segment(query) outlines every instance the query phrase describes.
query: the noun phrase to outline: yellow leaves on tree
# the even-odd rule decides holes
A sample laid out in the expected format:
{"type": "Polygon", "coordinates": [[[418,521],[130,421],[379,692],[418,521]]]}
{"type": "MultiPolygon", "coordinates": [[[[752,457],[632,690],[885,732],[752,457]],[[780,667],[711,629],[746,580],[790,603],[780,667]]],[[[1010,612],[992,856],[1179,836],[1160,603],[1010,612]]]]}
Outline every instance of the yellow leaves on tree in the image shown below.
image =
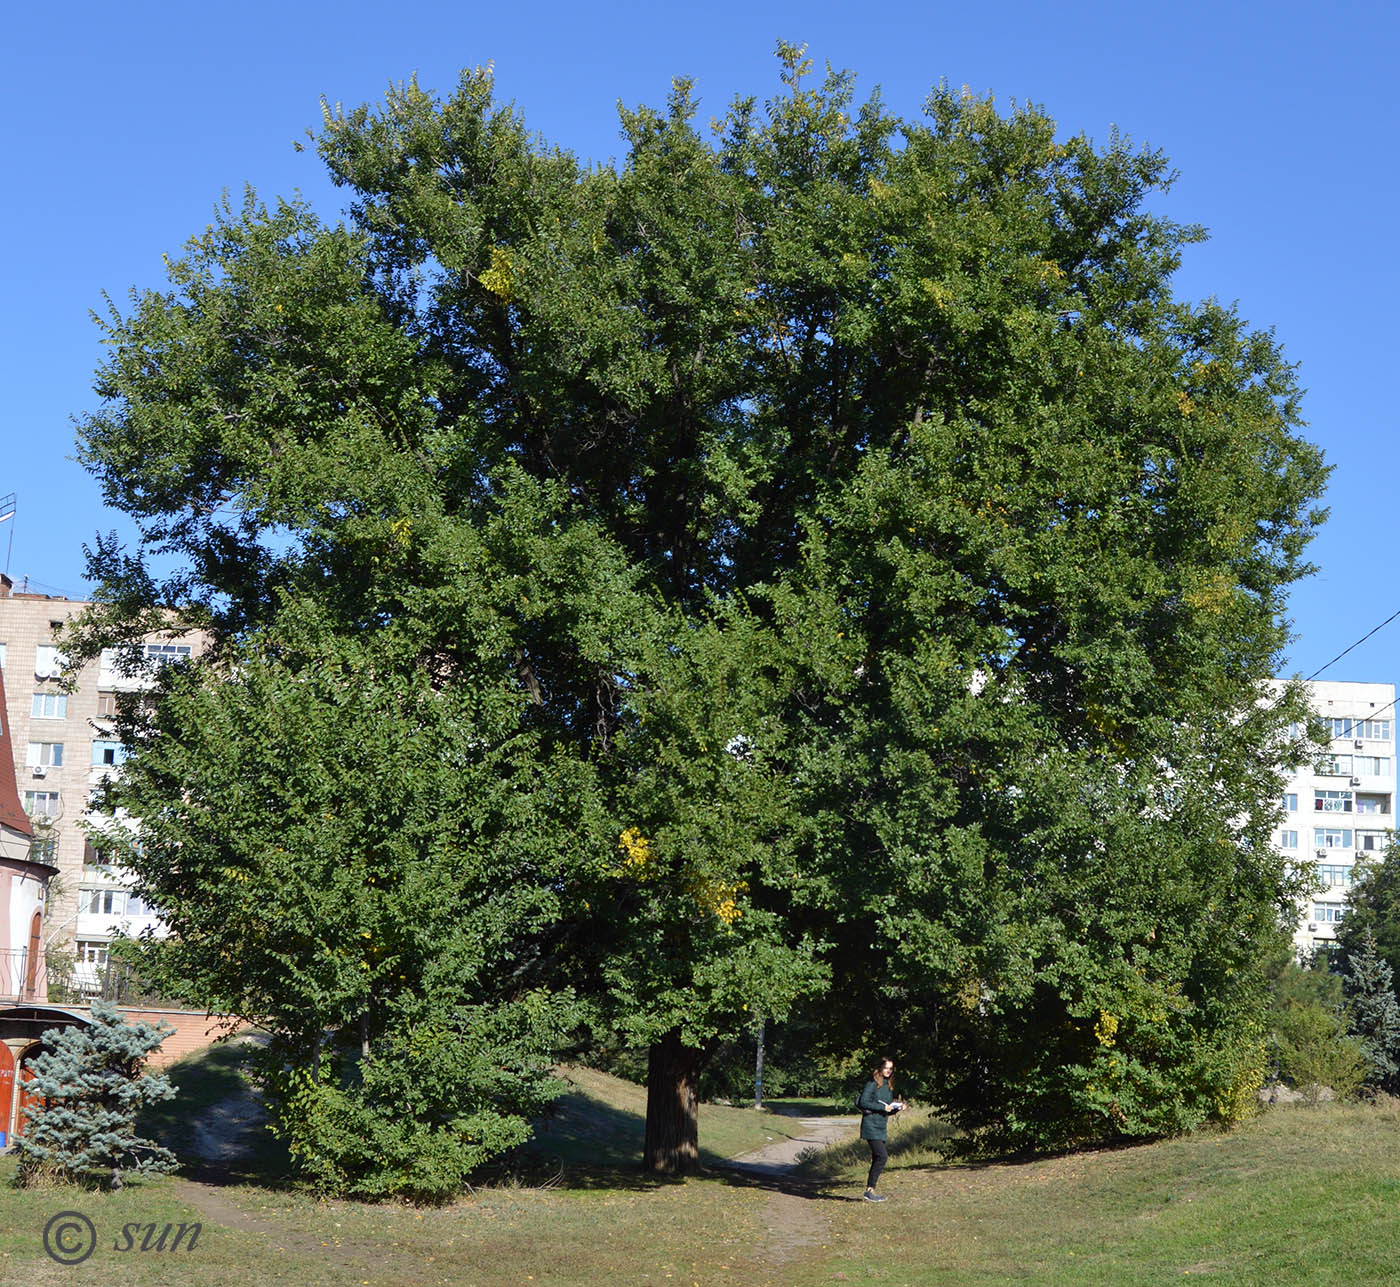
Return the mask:
{"type": "Polygon", "coordinates": [[[513,296],[516,282],[516,270],[509,252],[501,247],[493,246],[491,250],[491,265],[478,275],[478,279],[485,288],[506,303],[510,302],[513,296]]]}
{"type": "MultiPolygon", "coordinates": [[[[713,916],[730,926],[744,913],[737,900],[749,889],[746,881],[730,882],[718,877],[693,877],[685,884],[685,890],[703,915],[713,916]]],[[[625,829],[619,836],[618,847],[623,856],[621,868],[616,874],[645,884],[655,880],[660,873],[657,856],[648,838],[636,826],[625,829]]]]}
{"type": "Polygon", "coordinates": [[[636,827],[630,827],[621,833],[619,840],[619,848],[624,854],[622,874],[627,875],[643,883],[652,880],[658,874],[656,858],[650,842],[636,827]]]}

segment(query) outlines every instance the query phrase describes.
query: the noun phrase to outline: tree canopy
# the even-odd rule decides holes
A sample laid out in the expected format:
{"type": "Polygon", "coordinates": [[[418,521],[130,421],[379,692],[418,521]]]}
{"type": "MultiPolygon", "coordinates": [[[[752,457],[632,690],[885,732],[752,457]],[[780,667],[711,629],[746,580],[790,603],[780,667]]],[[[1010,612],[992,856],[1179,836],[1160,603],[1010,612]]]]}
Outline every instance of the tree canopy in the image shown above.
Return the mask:
{"type": "MultiPolygon", "coordinates": [[[[80,421],[80,456],[143,534],[134,552],[102,539],[92,552],[101,608],[85,626],[88,650],[178,614],[217,641],[206,661],[164,674],[154,702],[125,716],[136,751],[110,800],[143,821],[126,855],[178,933],[149,951],[203,996],[274,1021],[308,1062],[324,1028],[366,1026],[362,1076],[335,1089],[372,1105],[374,1069],[428,1020],[471,1044],[467,1015],[534,1005],[526,1046],[541,1052],[569,1006],[652,1050],[647,1165],[676,1170],[695,1157],[694,1078],[714,1044],[805,998],[824,998],[832,1043],[899,1049],[940,1103],[988,1138],[1034,1147],[1168,1131],[1244,1112],[1264,1062],[1263,965],[1297,885],[1268,840],[1296,695],[1267,690],[1326,469],[1301,432],[1295,376],[1274,339],[1220,304],[1177,301],[1170,284],[1184,247],[1204,235],[1150,210],[1172,178],[1165,156],[1122,139],[1061,138],[1045,113],[936,88],[917,119],[901,120],[838,71],[815,83],[801,49],[779,45],[783,85],[768,104],[739,99],[705,138],[689,82],[677,82],[666,110],[623,110],[624,159],[591,165],[533,136],[478,68],[441,101],[408,81],[376,108],[328,110],[315,146],[351,202],[348,225],[330,225],[299,202],[231,204],[168,265],[169,284],[111,312],[99,410],[80,421]]],[[[446,1139],[471,1133],[448,1112],[423,1110],[446,1139]]],[[[484,1103],[503,1103],[501,1081],[467,1073],[484,1103]]]]}

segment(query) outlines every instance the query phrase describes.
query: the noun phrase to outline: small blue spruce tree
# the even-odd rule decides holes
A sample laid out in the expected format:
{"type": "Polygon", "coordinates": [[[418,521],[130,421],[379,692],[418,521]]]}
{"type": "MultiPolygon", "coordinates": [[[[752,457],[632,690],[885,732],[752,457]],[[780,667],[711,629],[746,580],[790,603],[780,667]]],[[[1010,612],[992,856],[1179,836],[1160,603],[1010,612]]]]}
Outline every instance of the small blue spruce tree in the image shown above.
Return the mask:
{"type": "Polygon", "coordinates": [[[174,1097],[175,1088],[166,1076],[144,1074],[144,1062],[172,1030],[167,1024],[127,1023],[112,1003],[94,1000],[92,1026],[47,1030],[43,1037],[45,1050],[30,1062],[34,1075],[27,1088],[34,1101],[26,1110],[29,1122],[19,1141],[21,1183],[31,1184],[46,1176],[68,1180],[101,1180],[118,1189],[127,1176],[172,1171],[178,1163],[169,1149],[136,1136],[136,1119],[144,1104],[174,1097]]]}
{"type": "Polygon", "coordinates": [[[1368,931],[1358,947],[1347,956],[1342,966],[1343,987],[1352,1008],[1351,1031],[1360,1041],[1373,1069],[1366,1084],[1394,1093],[1400,1079],[1400,1004],[1395,991],[1391,967],[1379,953],[1374,937],[1368,931]]]}

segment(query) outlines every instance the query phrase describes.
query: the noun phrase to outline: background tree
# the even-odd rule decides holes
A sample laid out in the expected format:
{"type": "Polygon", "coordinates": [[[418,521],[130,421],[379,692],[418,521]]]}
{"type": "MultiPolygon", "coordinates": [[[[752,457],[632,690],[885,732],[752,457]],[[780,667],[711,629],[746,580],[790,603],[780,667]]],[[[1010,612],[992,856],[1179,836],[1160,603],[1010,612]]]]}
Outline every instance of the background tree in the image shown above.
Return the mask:
{"type": "MultiPolygon", "coordinates": [[[[1262,959],[1295,892],[1267,837],[1298,694],[1265,689],[1285,638],[1279,613],[1311,528],[1324,469],[1299,434],[1294,378],[1274,342],[1219,306],[1188,307],[1169,292],[1182,247],[1201,235],[1144,210],[1171,175],[1160,153],[1057,137],[1044,114],[937,90],[914,122],[855,99],[849,73],[814,84],[801,50],[780,44],[783,88],[765,110],[737,101],[710,142],[696,133],[690,85],[678,81],[666,111],[624,111],[624,163],[590,167],[532,137],[478,69],[440,103],[410,81],[378,108],[328,113],[316,146],[350,199],[354,230],[325,227],[302,206],[231,208],[170,267],[171,285],[111,317],[102,409],[81,423],[82,457],[144,534],[134,555],[101,541],[93,557],[104,607],[87,626],[87,650],[179,611],[220,641],[203,679],[263,648],[294,686],[358,640],[384,675],[383,712],[397,687],[468,707],[448,762],[492,761],[465,789],[519,790],[547,822],[511,816],[541,848],[556,843],[555,818],[578,816],[563,863],[523,874],[554,921],[533,955],[541,988],[573,988],[650,1051],[647,1166],[681,1170],[694,1158],[696,1077],[714,1048],[806,996],[827,995],[832,1041],[869,1050],[899,1040],[958,1119],[1013,1143],[1040,1145],[1171,1130],[1245,1110],[1264,1058],[1262,959]],[[151,556],[173,556],[178,571],[158,579],[151,556]]],[[[471,809],[431,819],[393,862],[412,862],[471,809]]],[[[179,851],[160,845],[142,870],[158,905],[179,851]]],[[[193,730],[194,708],[147,739],[133,763],[193,730]]],[[[361,819],[347,847],[369,853],[374,830],[361,819]]]]}
{"type": "Polygon", "coordinates": [[[1301,965],[1286,951],[1273,962],[1270,989],[1270,1050],[1279,1077],[1314,1106],[1327,1090],[1338,1100],[1350,1098],[1366,1081],[1374,1065],[1361,1040],[1352,1034],[1355,1019],[1338,975],[1327,968],[1325,962],[1301,965]]]}
{"type": "Polygon", "coordinates": [[[1400,1003],[1396,996],[1391,968],[1377,950],[1374,938],[1368,934],[1362,940],[1359,949],[1336,960],[1351,1011],[1350,1033],[1358,1039],[1372,1069],[1366,1079],[1368,1085],[1393,1093],[1400,1070],[1400,1003]]]}
{"type": "Polygon", "coordinates": [[[1361,955],[1368,938],[1373,939],[1376,950],[1392,971],[1392,979],[1400,963],[1400,854],[1392,843],[1378,861],[1373,860],[1357,863],[1353,885],[1347,890],[1345,914],[1336,931],[1336,951],[1340,960],[1361,955]]]}
{"type": "Polygon", "coordinates": [[[34,1074],[27,1087],[30,1097],[26,1130],[16,1142],[20,1151],[19,1181],[29,1185],[55,1177],[75,1181],[98,1181],[119,1189],[127,1177],[172,1172],[178,1163],[169,1149],[137,1135],[136,1119],[146,1104],[175,1097],[176,1089],[166,1076],[144,1072],[145,1061],[173,1030],[166,1024],[128,1023],[110,1002],[93,1001],[91,1025],[45,1031],[42,1051],[28,1062],[34,1074]]]}

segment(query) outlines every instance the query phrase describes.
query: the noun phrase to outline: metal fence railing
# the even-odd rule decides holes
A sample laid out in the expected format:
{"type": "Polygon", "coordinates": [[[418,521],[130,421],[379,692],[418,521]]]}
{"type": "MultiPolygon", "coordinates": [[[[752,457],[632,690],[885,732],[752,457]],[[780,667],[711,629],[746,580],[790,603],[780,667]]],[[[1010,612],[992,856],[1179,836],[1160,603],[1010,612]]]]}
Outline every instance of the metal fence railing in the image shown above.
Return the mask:
{"type": "Polygon", "coordinates": [[[31,972],[28,947],[0,949],[0,1000],[16,1002],[35,1000],[39,997],[43,980],[36,970],[31,972]]]}

